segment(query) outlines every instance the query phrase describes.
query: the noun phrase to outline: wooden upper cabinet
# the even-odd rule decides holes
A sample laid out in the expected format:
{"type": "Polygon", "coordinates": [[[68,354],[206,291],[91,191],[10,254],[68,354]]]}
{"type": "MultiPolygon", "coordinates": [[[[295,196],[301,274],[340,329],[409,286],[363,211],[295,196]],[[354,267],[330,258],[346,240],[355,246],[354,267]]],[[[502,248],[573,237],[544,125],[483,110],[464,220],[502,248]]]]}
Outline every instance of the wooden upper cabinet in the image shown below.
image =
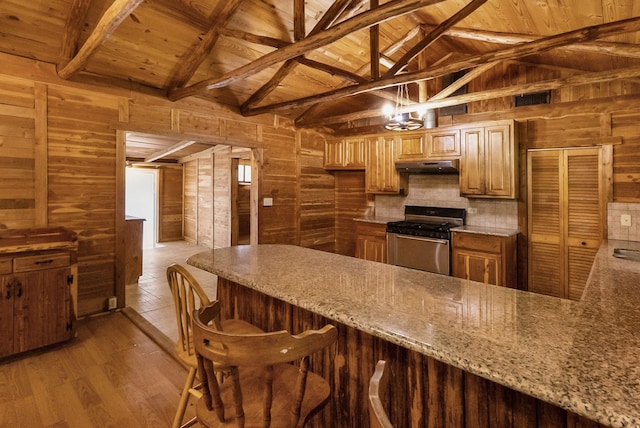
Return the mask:
{"type": "Polygon", "coordinates": [[[425,142],[426,140],[424,131],[417,133],[403,133],[397,137],[398,150],[397,161],[404,161],[425,160],[427,155],[427,151],[425,142]]]}
{"type": "Polygon", "coordinates": [[[325,142],[325,154],[324,169],[349,170],[361,170],[365,168],[366,148],[366,140],[360,136],[355,138],[348,138],[337,140],[333,140],[325,142]]]}
{"type": "Polygon", "coordinates": [[[399,144],[397,161],[413,161],[446,160],[457,159],[461,157],[460,136],[460,129],[457,127],[450,127],[429,131],[424,131],[417,133],[403,133],[396,137],[399,144]]]}
{"type": "Polygon", "coordinates": [[[514,134],[514,121],[502,121],[487,125],[461,129],[461,147],[462,155],[460,185],[460,191],[463,196],[472,197],[499,198],[512,199],[516,198],[516,178],[517,174],[516,161],[516,144],[514,134]]]}
{"type": "Polygon", "coordinates": [[[389,194],[400,194],[405,192],[407,188],[408,182],[406,174],[400,174],[395,167],[395,162],[397,158],[397,142],[395,138],[390,136],[368,138],[367,145],[367,152],[365,173],[366,193],[389,194]]]}
{"type": "Polygon", "coordinates": [[[460,135],[460,129],[456,128],[443,128],[445,129],[427,132],[427,150],[426,155],[428,160],[448,160],[460,158],[461,154],[460,135]]]}

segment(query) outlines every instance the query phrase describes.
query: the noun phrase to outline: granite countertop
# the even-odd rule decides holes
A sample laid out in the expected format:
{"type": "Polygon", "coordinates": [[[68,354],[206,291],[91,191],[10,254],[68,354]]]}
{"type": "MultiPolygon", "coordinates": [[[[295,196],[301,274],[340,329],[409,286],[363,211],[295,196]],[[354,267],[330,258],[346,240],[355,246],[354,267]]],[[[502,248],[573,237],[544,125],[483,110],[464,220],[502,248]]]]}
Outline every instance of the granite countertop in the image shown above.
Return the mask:
{"type": "Polygon", "coordinates": [[[236,246],[203,252],[188,258],[189,264],[402,346],[608,425],[640,427],[640,263],[615,258],[611,256],[614,247],[630,247],[626,241],[607,241],[600,247],[582,301],[577,302],[384,264],[294,246],[280,245],[236,246]]]}
{"type": "Polygon", "coordinates": [[[403,218],[379,217],[381,216],[364,216],[362,217],[354,218],[354,221],[373,223],[386,224],[386,223],[396,221],[403,220],[403,218]]]}
{"type": "Polygon", "coordinates": [[[514,229],[502,228],[479,226],[466,225],[452,228],[451,230],[455,232],[468,233],[508,237],[510,236],[517,235],[518,231],[514,229]]]}

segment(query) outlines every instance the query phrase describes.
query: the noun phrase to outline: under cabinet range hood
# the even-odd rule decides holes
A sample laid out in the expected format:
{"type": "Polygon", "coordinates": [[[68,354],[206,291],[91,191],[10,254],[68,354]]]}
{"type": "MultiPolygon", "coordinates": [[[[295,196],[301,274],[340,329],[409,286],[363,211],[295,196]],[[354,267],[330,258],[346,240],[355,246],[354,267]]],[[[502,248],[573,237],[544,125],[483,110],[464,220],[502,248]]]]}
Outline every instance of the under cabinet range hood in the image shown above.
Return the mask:
{"type": "Polygon", "coordinates": [[[400,172],[432,174],[459,174],[459,160],[432,161],[399,161],[395,163],[396,169],[400,172]]]}

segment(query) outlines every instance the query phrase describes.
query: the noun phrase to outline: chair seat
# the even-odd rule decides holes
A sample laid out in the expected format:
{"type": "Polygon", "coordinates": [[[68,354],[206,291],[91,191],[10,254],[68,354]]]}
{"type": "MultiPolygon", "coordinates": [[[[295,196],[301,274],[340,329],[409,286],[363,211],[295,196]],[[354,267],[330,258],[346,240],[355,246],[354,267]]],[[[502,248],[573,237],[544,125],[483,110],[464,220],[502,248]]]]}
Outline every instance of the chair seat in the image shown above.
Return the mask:
{"type": "MultiPolygon", "coordinates": [[[[272,428],[284,427],[291,428],[286,422],[291,412],[291,403],[295,401],[293,388],[296,383],[290,381],[298,376],[298,367],[290,364],[279,364],[274,367],[273,400],[271,411],[272,428]]],[[[245,416],[245,428],[259,427],[261,428],[265,426],[262,420],[263,399],[262,395],[263,367],[245,367],[241,373],[241,388],[243,397],[245,416]]],[[[232,382],[227,379],[220,387],[222,400],[225,405],[224,415],[226,420],[221,423],[215,413],[208,410],[203,398],[199,399],[196,405],[196,414],[199,421],[204,425],[211,428],[220,427],[235,427],[236,425],[232,386],[232,382]]],[[[330,388],[327,382],[319,375],[309,372],[307,377],[306,390],[301,410],[301,416],[297,426],[302,427],[310,416],[328,400],[330,393],[330,388]]]]}

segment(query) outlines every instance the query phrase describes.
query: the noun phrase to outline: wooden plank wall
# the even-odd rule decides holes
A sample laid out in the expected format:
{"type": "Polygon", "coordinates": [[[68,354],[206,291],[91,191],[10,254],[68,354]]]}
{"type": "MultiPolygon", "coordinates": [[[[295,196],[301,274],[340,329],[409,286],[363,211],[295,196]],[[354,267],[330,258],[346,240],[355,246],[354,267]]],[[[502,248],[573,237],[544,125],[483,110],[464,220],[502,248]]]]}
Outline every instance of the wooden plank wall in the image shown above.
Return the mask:
{"type": "Polygon", "coordinates": [[[364,171],[335,171],[335,199],[336,203],[335,207],[336,227],[336,253],[349,256],[355,256],[356,239],[354,218],[362,217],[366,210],[368,198],[365,192],[365,176],[364,171]]]}
{"type": "Polygon", "coordinates": [[[197,244],[211,248],[213,248],[214,241],[213,232],[214,215],[213,176],[213,157],[210,155],[206,157],[198,158],[197,179],[197,244]]]}
{"type": "Polygon", "coordinates": [[[116,295],[115,283],[116,221],[116,132],[109,124],[118,120],[118,99],[86,91],[50,85],[48,91],[48,225],[53,226],[63,226],[75,231],[79,238],[78,261],[78,309],[80,316],[105,310],[108,297],[116,295]]]}
{"type": "Polygon", "coordinates": [[[262,133],[263,141],[263,161],[260,169],[259,228],[259,242],[263,244],[288,244],[295,245],[299,242],[300,230],[300,214],[297,201],[298,187],[298,161],[295,131],[288,128],[265,128],[262,133]],[[273,206],[263,208],[262,203],[265,197],[273,198],[273,206]]]}
{"type": "Polygon", "coordinates": [[[231,245],[231,171],[231,146],[223,146],[218,150],[214,150],[213,189],[213,248],[226,247],[231,245]]]}
{"type": "Polygon", "coordinates": [[[183,209],[183,167],[162,167],[159,171],[159,210],[158,241],[163,242],[181,240],[183,239],[183,223],[182,219],[183,209]]]}
{"type": "Polygon", "coordinates": [[[316,133],[301,130],[298,134],[300,147],[299,154],[300,169],[298,182],[298,196],[300,216],[300,246],[333,252],[335,248],[335,209],[334,176],[323,168],[325,137],[316,133]]]}
{"type": "Polygon", "coordinates": [[[186,241],[193,243],[197,243],[197,207],[198,191],[197,187],[198,159],[188,162],[183,165],[183,181],[184,185],[183,189],[184,199],[183,215],[184,231],[183,236],[186,241]]]}
{"type": "Polygon", "coordinates": [[[32,82],[1,76],[0,81],[0,229],[13,228],[27,228],[36,224],[35,162],[36,134],[35,86],[32,82]]]}

